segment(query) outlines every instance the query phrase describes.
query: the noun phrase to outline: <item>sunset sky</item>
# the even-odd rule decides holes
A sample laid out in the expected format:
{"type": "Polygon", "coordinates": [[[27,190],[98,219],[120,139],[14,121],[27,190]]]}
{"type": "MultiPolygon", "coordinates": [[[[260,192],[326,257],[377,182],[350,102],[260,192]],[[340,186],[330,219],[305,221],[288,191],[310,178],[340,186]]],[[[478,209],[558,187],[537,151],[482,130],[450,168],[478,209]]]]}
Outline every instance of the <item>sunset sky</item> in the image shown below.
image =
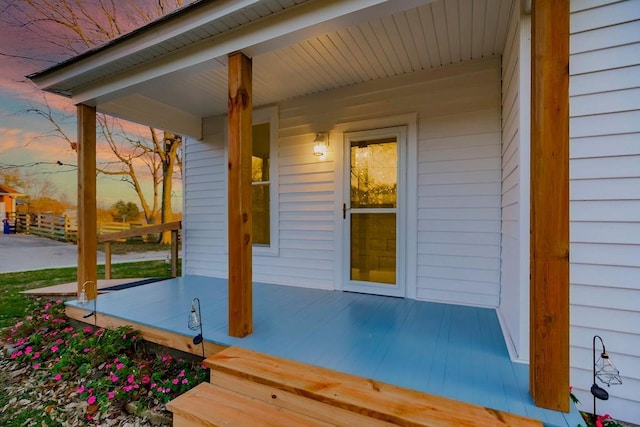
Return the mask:
{"type": "MultiPolygon", "coordinates": [[[[32,27],[26,32],[14,27],[9,23],[0,21],[0,172],[18,170],[22,175],[51,180],[68,200],[75,202],[77,197],[76,153],[71,149],[68,143],[55,134],[51,123],[29,110],[35,107],[42,108],[45,95],[23,76],[39,71],[71,56],[70,52],[61,52],[44,37],[35,35],[32,27]]],[[[130,185],[121,181],[119,177],[110,177],[98,174],[98,204],[102,207],[109,207],[118,200],[134,201],[140,206],[139,199],[130,185]]],[[[54,113],[69,116],[62,120],[64,131],[75,140],[76,134],[75,108],[68,99],[54,95],[47,95],[47,101],[54,113]]],[[[114,160],[108,149],[98,147],[98,164],[114,160]]],[[[148,135],[148,128],[135,125],[126,125],[127,131],[141,135],[148,135]]],[[[181,209],[181,197],[180,182],[174,185],[177,195],[174,201],[174,211],[181,209]]],[[[136,4],[156,4],[155,0],[137,0],[136,4]]],[[[84,5],[100,0],[85,0],[84,5]]],[[[151,198],[151,185],[147,184],[148,193],[151,198]]]]}

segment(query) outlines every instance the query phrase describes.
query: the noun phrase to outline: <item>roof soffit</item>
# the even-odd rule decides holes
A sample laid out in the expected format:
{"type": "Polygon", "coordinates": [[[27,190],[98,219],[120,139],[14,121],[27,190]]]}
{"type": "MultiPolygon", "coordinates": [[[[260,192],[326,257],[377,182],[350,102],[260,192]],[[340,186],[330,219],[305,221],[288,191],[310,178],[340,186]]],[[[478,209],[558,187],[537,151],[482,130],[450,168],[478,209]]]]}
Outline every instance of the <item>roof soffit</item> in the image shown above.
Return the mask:
{"type": "MultiPolygon", "coordinates": [[[[72,97],[75,103],[92,103],[90,99],[106,95],[110,92],[147,81],[160,76],[180,71],[187,67],[208,66],[213,62],[226,63],[226,56],[233,51],[242,51],[252,57],[321,33],[340,28],[420,4],[428,3],[432,0],[299,0],[296,5],[183,47],[171,50],[165,47],[170,43],[169,34],[175,34],[176,28],[156,30],[162,36],[154,45],[153,34],[144,33],[138,38],[127,40],[119,45],[49,72],[44,71],[31,77],[40,88],[55,93],[72,97]],[[165,52],[158,54],[148,54],[152,48],[165,52]]],[[[191,28],[181,34],[190,34],[203,26],[202,19],[192,18],[191,28]]],[[[214,20],[210,20],[206,25],[213,25],[214,20]]],[[[198,11],[198,15],[207,10],[198,11]]]]}

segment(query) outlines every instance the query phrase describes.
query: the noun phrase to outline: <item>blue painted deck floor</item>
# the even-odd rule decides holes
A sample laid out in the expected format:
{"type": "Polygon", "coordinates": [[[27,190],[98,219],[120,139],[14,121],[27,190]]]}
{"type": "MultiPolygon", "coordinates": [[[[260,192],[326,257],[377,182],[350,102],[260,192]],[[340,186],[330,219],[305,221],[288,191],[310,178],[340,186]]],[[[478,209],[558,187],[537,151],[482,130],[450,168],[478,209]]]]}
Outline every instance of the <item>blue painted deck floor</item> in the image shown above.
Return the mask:
{"type": "Polygon", "coordinates": [[[495,310],[344,292],[318,290],[254,283],[254,334],[242,339],[227,336],[227,280],[198,276],[186,276],[101,295],[97,301],[97,312],[157,328],[191,336],[187,323],[192,298],[200,297],[205,340],[227,345],[235,345],[417,390],[542,420],[547,425],[576,427],[581,420],[577,411],[567,414],[536,408],[528,392],[528,365],[511,363],[495,310]]]}

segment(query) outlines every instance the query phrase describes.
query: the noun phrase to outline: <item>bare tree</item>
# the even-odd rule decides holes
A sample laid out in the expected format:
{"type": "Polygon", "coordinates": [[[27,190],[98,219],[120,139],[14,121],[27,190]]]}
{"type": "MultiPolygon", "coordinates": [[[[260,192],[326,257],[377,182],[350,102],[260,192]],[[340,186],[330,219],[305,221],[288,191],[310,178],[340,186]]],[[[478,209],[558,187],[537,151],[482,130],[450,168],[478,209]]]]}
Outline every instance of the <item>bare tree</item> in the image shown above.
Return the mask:
{"type": "MultiPolygon", "coordinates": [[[[28,39],[48,49],[49,59],[59,60],[70,55],[75,55],[106,42],[182,6],[184,0],[5,0],[0,21],[13,27],[28,39]]],[[[174,168],[181,168],[180,151],[182,138],[165,131],[161,139],[151,127],[147,138],[128,134],[119,120],[98,115],[99,132],[102,140],[112,152],[116,162],[99,166],[99,172],[109,176],[118,176],[132,187],[140,200],[146,220],[150,223],[170,221],[172,216],[172,199],[174,168]],[[150,176],[153,192],[152,201],[146,199],[142,176],[150,176]]],[[[52,125],[54,133],[68,144],[74,151],[78,148],[75,139],[68,134],[61,118],[64,114],[51,108],[44,94],[44,103],[29,110],[45,119],[52,125]]],[[[20,53],[2,52],[3,55],[35,60],[35,54],[25,55],[20,53]]],[[[168,235],[163,240],[167,243],[168,235]]]]}

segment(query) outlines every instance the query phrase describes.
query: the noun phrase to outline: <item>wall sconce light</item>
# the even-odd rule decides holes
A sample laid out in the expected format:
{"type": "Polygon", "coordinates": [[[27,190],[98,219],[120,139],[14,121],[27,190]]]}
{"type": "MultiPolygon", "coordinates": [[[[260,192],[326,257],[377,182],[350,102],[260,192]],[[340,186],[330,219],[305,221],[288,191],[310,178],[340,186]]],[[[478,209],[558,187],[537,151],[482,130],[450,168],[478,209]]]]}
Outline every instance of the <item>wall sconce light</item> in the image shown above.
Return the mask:
{"type": "Polygon", "coordinates": [[[608,392],[601,387],[596,383],[596,379],[608,386],[622,384],[618,369],[613,364],[607,352],[603,341],[601,337],[596,334],[593,338],[592,348],[593,358],[593,383],[591,387],[591,393],[593,396],[593,416],[594,422],[597,417],[596,408],[596,399],[604,400],[608,400],[609,396],[608,392]],[[602,351],[597,361],[596,360],[596,338],[600,341],[602,351]]]}
{"type": "Polygon", "coordinates": [[[313,142],[313,155],[322,158],[327,155],[329,143],[329,137],[328,139],[329,134],[326,132],[320,132],[322,133],[317,133],[313,142]]]}
{"type": "Polygon", "coordinates": [[[201,344],[202,352],[202,357],[205,358],[205,354],[203,334],[200,301],[197,297],[193,299],[191,305],[191,310],[189,315],[188,324],[188,328],[195,331],[199,329],[199,333],[193,337],[193,344],[196,345],[201,344]]]}

